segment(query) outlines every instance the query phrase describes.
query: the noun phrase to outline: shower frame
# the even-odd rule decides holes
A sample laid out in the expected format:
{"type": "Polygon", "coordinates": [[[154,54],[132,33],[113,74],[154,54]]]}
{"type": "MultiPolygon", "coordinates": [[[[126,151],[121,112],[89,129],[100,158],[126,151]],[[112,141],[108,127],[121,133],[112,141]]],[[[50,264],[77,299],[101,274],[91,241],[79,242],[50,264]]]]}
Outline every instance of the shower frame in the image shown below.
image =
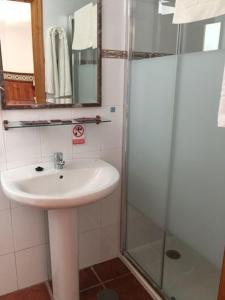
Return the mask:
{"type": "MultiPolygon", "coordinates": [[[[128,153],[127,149],[128,141],[129,117],[130,89],[130,78],[131,80],[130,64],[133,58],[133,51],[135,32],[134,13],[136,0],[126,0],[126,36],[125,47],[128,53],[124,69],[124,110],[123,139],[122,168],[122,189],[121,194],[122,198],[121,217],[121,238],[120,249],[123,256],[146,281],[150,284],[150,288],[165,300],[170,300],[163,290],[163,275],[159,286],[151,277],[132,257],[126,250],[127,224],[127,186],[128,164],[128,153]]],[[[174,104],[172,132],[172,138],[170,148],[170,157],[169,174],[171,171],[173,160],[172,148],[175,136],[174,136],[176,121],[176,107],[177,103],[176,90],[177,90],[175,86],[174,97],[175,97],[174,104]]],[[[218,296],[217,300],[225,300],[225,251],[221,274],[220,286],[218,292],[218,296]]],[[[176,69],[176,75],[179,63],[179,54],[181,54],[182,25],[178,25],[177,34],[177,38],[176,53],[173,54],[177,56],[176,69]]],[[[164,241],[162,257],[163,256],[161,275],[163,274],[164,260],[165,243],[167,231],[167,214],[170,196],[170,178],[168,181],[168,195],[166,211],[166,218],[164,230],[164,241]]],[[[177,78],[175,76],[175,83],[177,78]]]]}

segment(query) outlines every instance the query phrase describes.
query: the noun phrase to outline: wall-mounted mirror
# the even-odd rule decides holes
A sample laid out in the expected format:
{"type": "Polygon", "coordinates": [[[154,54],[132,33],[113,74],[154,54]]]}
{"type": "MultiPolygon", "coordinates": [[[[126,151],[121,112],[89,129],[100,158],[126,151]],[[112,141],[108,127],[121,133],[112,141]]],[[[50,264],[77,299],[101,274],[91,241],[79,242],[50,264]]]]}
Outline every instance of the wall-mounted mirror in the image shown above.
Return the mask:
{"type": "Polygon", "coordinates": [[[78,106],[101,106],[101,0],[15,0],[0,0],[0,94],[3,109],[67,107],[78,106]]]}

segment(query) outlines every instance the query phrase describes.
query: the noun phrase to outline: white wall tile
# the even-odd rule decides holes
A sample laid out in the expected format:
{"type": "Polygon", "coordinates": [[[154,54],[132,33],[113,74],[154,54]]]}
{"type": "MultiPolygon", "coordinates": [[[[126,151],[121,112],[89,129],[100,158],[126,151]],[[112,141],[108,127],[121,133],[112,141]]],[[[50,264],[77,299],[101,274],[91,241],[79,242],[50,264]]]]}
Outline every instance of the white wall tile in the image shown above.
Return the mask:
{"type": "Polygon", "coordinates": [[[39,118],[38,110],[2,110],[2,118],[3,120],[14,121],[36,120],[40,119],[39,118]]]}
{"type": "Polygon", "coordinates": [[[101,201],[101,226],[103,227],[111,225],[117,223],[119,223],[120,219],[121,206],[120,193],[120,187],[118,187],[116,191],[106,198],[102,200],[101,201]]]}
{"type": "Polygon", "coordinates": [[[91,108],[75,108],[71,109],[72,118],[89,117],[96,117],[96,115],[101,115],[101,112],[102,108],[100,107],[93,107],[91,108]]]}
{"type": "Polygon", "coordinates": [[[121,59],[103,59],[102,64],[102,96],[104,100],[104,105],[123,105],[124,89],[124,66],[125,60],[121,59]]]}
{"type": "Polygon", "coordinates": [[[69,108],[70,109],[64,108],[66,109],[61,109],[57,108],[59,109],[45,109],[37,110],[38,118],[38,119],[42,120],[55,119],[70,119],[71,117],[71,109],[69,108]]]}
{"type": "Polygon", "coordinates": [[[67,159],[72,159],[72,130],[71,126],[61,126],[57,127],[50,127],[40,128],[41,142],[41,149],[42,157],[49,157],[53,156],[54,152],[62,152],[67,159]]]}
{"type": "MultiPolygon", "coordinates": [[[[94,124],[87,124],[84,126],[85,130],[85,136],[84,134],[85,140],[85,144],[77,145],[73,145],[73,156],[75,156],[80,153],[95,151],[99,151],[101,150],[102,140],[102,124],[98,125],[94,124]]],[[[71,135],[71,140],[72,138],[72,133],[71,135]]]]}
{"type": "Polygon", "coordinates": [[[119,148],[123,147],[122,146],[123,125],[123,109],[120,105],[116,107],[116,112],[112,113],[110,112],[110,108],[106,106],[103,110],[103,113],[105,117],[112,121],[109,123],[105,123],[101,125],[102,127],[102,149],[119,148]]]}
{"type": "Polygon", "coordinates": [[[46,229],[46,215],[44,211],[40,209],[32,208],[24,206],[12,209],[12,218],[15,248],[16,251],[28,248],[33,246],[42,244],[46,243],[47,238],[46,229]]]}
{"type": "Polygon", "coordinates": [[[100,250],[101,252],[100,243],[100,229],[97,230],[91,231],[90,231],[83,233],[80,234],[79,241],[79,263],[80,269],[87,267],[100,262],[100,250]]]}
{"type": "Polygon", "coordinates": [[[95,158],[99,159],[101,156],[101,151],[92,151],[88,152],[90,151],[87,152],[73,153],[73,158],[76,159],[84,159],[95,158]]]}
{"type": "Polygon", "coordinates": [[[5,211],[0,211],[0,255],[8,254],[14,251],[13,243],[12,228],[11,219],[10,210],[3,210],[5,211]]]}
{"type": "Polygon", "coordinates": [[[5,131],[5,139],[6,157],[7,163],[11,161],[23,161],[37,159],[37,160],[41,160],[41,159],[40,136],[38,128],[24,128],[20,129],[16,129],[7,131],[5,131]]]}
{"type": "Polygon", "coordinates": [[[79,208],[79,231],[80,233],[96,229],[100,227],[101,220],[100,213],[101,212],[100,208],[101,206],[100,201],[98,201],[94,203],[83,207],[79,208]]]}
{"type": "Polygon", "coordinates": [[[4,194],[0,185],[0,211],[2,210],[9,209],[10,207],[10,201],[4,194]]]}
{"type": "Polygon", "coordinates": [[[0,256],[0,296],[3,295],[7,294],[16,290],[17,290],[17,280],[16,271],[15,258],[14,254],[10,254],[8,255],[0,256]]]}
{"type": "Polygon", "coordinates": [[[18,285],[19,289],[25,288],[45,281],[48,279],[47,256],[47,252],[46,245],[43,245],[35,247],[25,250],[16,253],[16,262],[18,278],[18,285]]]}
{"type": "Polygon", "coordinates": [[[118,223],[102,228],[101,231],[101,261],[105,261],[113,258],[118,256],[120,251],[120,224],[118,223]]]}
{"type": "Polygon", "coordinates": [[[102,159],[111,164],[120,172],[121,175],[122,165],[122,149],[120,148],[113,148],[111,149],[103,150],[101,154],[101,159],[102,159]]]}
{"type": "Polygon", "coordinates": [[[3,130],[2,121],[0,117],[0,163],[5,163],[6,161],[6,154],[5,149],[4,138],[4,134],[3,130]]]}

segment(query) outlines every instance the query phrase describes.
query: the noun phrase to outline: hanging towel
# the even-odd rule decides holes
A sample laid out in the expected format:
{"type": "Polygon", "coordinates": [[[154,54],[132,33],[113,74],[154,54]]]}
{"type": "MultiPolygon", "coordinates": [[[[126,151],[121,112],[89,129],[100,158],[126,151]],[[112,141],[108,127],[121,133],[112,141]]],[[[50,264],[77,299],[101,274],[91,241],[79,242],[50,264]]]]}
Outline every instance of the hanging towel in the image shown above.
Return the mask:
{"type": "Polygon", "coordinates": [[[49,102],[60,104],[68,103],[72,102],[71,98],[67,98],[72,95],[70,64],[69,51],[67,37],[65,30],[61,27],[50,27],[47,32],[46,41],[46,90],[48,101],[49,102]],[[63,98],[67,97],[65,100],[63,98]],[[58,99],[61,97],[62,99],[58,99]]]}
{"type": "Polygon", "coordinates": [[[207,19],[219,16],[225,14],[225,0],[176,0],[175,11],[174,16],[173,23],[178,24],[193,22],[207,19]]]}
{"type": "Polygon", "coordinates": [[[95,4],[94,6],[93,4],[92,11],[91,27],[92,29],[92,48],[95,49],[97,48],[97,35],[98,17],[97,4],[95,4]]]}
{"type": "Polygon", "coordinates": [[[80,9],[74,12],[74,32],[72,48],[74,50],[82,50],[90,48],[93,46],[93,31],[92,27],[93,11],[93,6],[91,2],[90,4],[86,5],[80,9]]]}
{"type": "MultiPolygon", "coordinates": [[[[55,94],[55,83],[54,78],[58,78],[58,74],[54,74],[54,64],[56,64],[56,61],[54,61],[53,49],[52,40],[52,32],[54,28],[52,27],[51,27],[47,30],[46,41],[45,62],[46,70],[45,69],[46,85],[46,93],[49,94],[55,94]]],[[[60,88],[59,87],[58,83],[56,88],[60,88]]]]}
{"type": "Polygon", "coordinates": [[[225,127],[225,69],[224,72],[222,86],[221,95],[219,107],[218,118],[218,127],[225,127]]]}

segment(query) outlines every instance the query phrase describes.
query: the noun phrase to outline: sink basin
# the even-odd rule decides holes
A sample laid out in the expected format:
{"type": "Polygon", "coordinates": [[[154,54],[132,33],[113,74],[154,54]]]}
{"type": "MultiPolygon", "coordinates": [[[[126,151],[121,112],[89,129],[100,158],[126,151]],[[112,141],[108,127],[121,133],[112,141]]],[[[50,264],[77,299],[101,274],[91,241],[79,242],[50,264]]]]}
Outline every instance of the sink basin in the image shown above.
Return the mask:
{"type": "Polygon", "coordinates": [[[33,165],[2,172],[1,177],[1,182],[4,193],[12,200],[23,204],[41,208],[48,209],[49,235],[50,245],[53,292],[53,299],[62,300],[79,300],[79,245],[78,220],[77,207],[92,203],[109,195],[116,187],[119,181],[120,176],[117,170],[109,164],[101,160],[95,159],[76,160],[68,164],[61,170],[54,169],[53,164],[47,163],[41,165],[43,171],[36,171],[37,165],[33,165]]]}
{"type": "Polygon", "coordinates": [[[8,197],[18,202],[32,206],[46,209],[75,207],[85,205],[93,202],[110,194],[115,188],[119,180],[119,174],[117,170],[109,164],[101,160],[88,159],[90,160],[80,160],[67,164],[63,170],[55,170],[52,164],[48,163],[40,165],[45,169],[41,172],[37,172],[35,169],[38,165],[33,165],[2,172],[1,181],[3,190],[8,197]]]}

